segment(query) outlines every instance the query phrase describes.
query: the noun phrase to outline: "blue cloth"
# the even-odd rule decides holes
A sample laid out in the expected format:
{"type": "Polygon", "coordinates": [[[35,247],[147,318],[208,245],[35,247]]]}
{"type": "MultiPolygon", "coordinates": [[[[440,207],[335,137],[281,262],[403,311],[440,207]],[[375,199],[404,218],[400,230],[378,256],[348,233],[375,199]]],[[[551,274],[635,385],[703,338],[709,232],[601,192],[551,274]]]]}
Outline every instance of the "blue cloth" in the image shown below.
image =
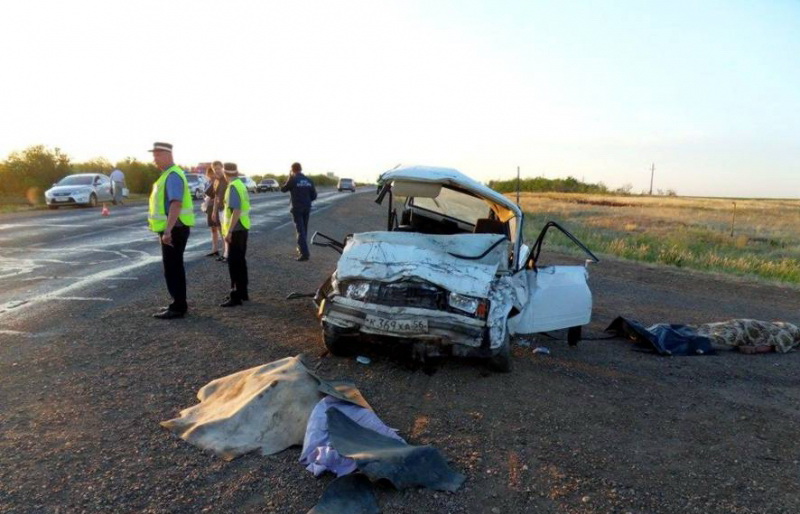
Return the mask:
{"type": "Polygon", "coordinates": [[[306,212],[310,211],[312,202],[318,197],[313,182],[301,173],[296,174],[292,174],[281,189],[282,192],[290,192],[291,200],[291,212],[306,212]]]}
{"type": "MultiPolygon", "coordinates": [[[[238,190],[234,187],[231,187],[229,199],[229,208],[232,210],[241,209],[241,201],[238,190]]],[[[234,180],[239,180],[238,178],[234,180]]]]}
{"type": "MultiPolygon", "coordinates": [[[[230,189],[229,204],[228,206],[232,211],[236,209],[241,209],[241,199],[238,190],[234,187],[230,187],[234,180],[240,180],[237,178],[230,180],[229,185],[230,189]]],[[[239,219],[236,224],[232,229],[232,231],[239,231],[246,230],[239,219]]]]}
{"type": "Polygon", "coordinates": [[[177,172],[170,172],[166,179],[165,204],[165,212],[168,216],[169,210],[169,205],[171,201],[177,201],[181,203],[183,202],[184,186],[183,181],[180,176],[178,176],[177,172]]]}
{"type": "Polygon", "coordinates": [[[649,348],[661,355],[669,356],[674,355],[686,356],[697,355],[711,355],[716,353],[709,338],[698,334],[696,330],[690,326],[674,324],[657,324],[647,328],[637,321],[621,317],[617,317],[606,330],[619,336],[629,338],[641,346],[649,348]]]}

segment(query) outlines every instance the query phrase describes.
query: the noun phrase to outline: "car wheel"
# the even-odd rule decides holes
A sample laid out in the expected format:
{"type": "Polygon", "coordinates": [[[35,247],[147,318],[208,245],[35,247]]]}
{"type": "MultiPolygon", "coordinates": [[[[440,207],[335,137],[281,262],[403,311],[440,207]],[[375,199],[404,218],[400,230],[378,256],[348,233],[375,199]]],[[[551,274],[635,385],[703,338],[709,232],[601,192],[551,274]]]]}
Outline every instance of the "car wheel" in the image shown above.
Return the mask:
{"type": "Polygon", "coordinates": [[[201,189],[196,189],[198,190],[195,190],[195,199],[200,200],[202,200],[204,195],[203,191],[199,190],[201,189]]]}
{"type": "Polygon", "coordinates": [[[90,196],[88,206],[91,207],[96,207],[97,205],[97,197],[93,192],[90,196]]]}
{"type": "Polygon", "coordinates": [[[568,328],[567,336],[568,346],[577,346],[578,342],[582,339],[582,326],[576,326],[568,328]]]}
{"type": "Polygon", "coordinates": [[[489,358],[486,365],[493,371],[505,373],[510,372],[512,368],[511,357],[511,342],[509,333],[507,331],[502,345],[497,354],[489,358]]]}
{"type": "Polygon", "coordinates": [[[351,356],[355,353],[351,343],[351,338],[341,336],[334,327],[323,327],[323,341],[326,348],[333,355],[341,357],[347,357],[351,356]]]}

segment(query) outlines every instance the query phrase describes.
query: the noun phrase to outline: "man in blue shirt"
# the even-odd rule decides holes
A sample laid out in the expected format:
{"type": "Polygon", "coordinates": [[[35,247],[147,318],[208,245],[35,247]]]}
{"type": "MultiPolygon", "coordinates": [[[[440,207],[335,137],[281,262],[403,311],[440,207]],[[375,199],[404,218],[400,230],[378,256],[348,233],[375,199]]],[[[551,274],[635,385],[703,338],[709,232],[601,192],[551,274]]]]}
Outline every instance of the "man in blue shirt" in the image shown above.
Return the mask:
{"type": "MultiPolygon", "coordinates": [[[[157,319],[169,319],[181,318],[186,314],[188,307],[186,299],[186,283],[184,263],[184,253],[190,233],[190,227],[194,222],[194,215],[190,208],[185,214],[183,208],[184,200],[189,198],[182,169],[174,164],[171,144],[156,142],[152,151],[155,164],[161,170],[168,173],[164,182],[163,207],[162,213],[167,218],[165,222],[161,219],[164,228],[156,228],[160,237],[164,274],[168,290],[174,301],[165,309],[153,315],[157,319]]],[[[151,211],[157,202],[156,186],[151,196],[151,211]]],[[[152,211],[150,215],[157,215],[152,211]]],[[[158,215],[155,219],[163,215],[158,215]]]]}
{"type": "Polygon", "coordinates": [[[281,192],[290,192],[291,200],[291,212],[296,229],[298,254],[297,261],[307,261],[309,258],[309,251],[307,240],[308,224],[312,202],[317,198],[317,194],[313,182],[302,173],[302,168],[300,163],[294,162],[291,167],[291,173],[285,184],[281,187],[281,192]]]}

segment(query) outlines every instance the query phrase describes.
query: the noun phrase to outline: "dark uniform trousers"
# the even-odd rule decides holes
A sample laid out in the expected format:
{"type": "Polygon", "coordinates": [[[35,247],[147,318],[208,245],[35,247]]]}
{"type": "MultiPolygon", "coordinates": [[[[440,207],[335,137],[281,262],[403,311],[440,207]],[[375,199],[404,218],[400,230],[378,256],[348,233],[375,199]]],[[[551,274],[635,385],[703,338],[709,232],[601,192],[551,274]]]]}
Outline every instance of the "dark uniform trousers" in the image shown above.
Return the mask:
{"type": "Polygon", "coordinates": [[[248,293],[248,275],[246,257],[248,230],[235,230],[231,232],[231,241],[228,248],[228,264],[231,281],[231,288],[230,297],[234,300],[244,300],[249,298],[248,293]]]}
{"type": "Polygon", "coordinates": [[[304,210],[300,211],[292,210],[292,215],[296,230],[297,242],[297,248],[302,257],[309,257],[309,250],[308,246],[307,235],[310,211],[308,210],[304,210]]]}
{"type": "MultiPolygon", "coordinates": [[[[161,244],[163,268],[169,294],[173,297],[173,301],[169,306],[169,310],[184,313],[187,311],[188,307],[186,299],[186,283],[184,263],[184,253],[190,232],[190,228],[186,226],[175,227],[172,230],[172,246],[161,244]]],[[[160,235],[164,235],[161,231],[160,235]]]]}

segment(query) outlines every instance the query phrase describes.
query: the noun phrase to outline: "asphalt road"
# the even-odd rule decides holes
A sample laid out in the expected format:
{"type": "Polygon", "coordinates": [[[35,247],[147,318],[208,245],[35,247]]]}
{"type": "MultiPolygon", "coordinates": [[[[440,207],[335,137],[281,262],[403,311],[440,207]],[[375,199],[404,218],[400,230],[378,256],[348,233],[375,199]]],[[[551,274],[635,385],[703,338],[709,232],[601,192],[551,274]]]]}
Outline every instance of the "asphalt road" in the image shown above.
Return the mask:
{"type": "MultiPolygon", "coordinates": [[[[0,400],[0,512],[30,513],[81,512],[260,512],[305,513],[315,504],[332,477],[315,478],[298,463],[298,448],[267,457],[251,453],[229,463],[185,443],[158,425],[196,402],[197,390],[215,378],[302,352],[324,378],[353,380],[382,419],[411,443],[435,445],[468,480],[455,494],[376,487],[382,512],[391,513],[794,513],[800,512],[800,353],[749,355],[726,351],[714,356],[665,358],[635,350],[627,340],[602,340],[602,329],[618,314],[645,322],[699,323],[742,317],[800,323],[800,295],[797,288],[608,259],[590,268],[595,311],[584,341],[572,349],[562,340],[543,337],[528,346],[515,344],[512,374],[489,374],[479,362],[451,358],[426,371],[379,347],[363,349],[373,360],[369,366],[323,354],[318,321],[309,300],[285,301],[289,292],[312,292],[336,266],[337,253],[313,247],[310,262],[294,262],[293,234],[284,195],[266,194],[254,197],[254,227],[248,245],[251,303],[230,310],[218,307],[229,286],[226,266],[207,258],[209,230],[202,223],[193,231],[187,256],[189,316],[166,323],[149,315],[168,300],[158,258],[158,244],[145,228],[144,205],[113,209],[110,218],[101,218],[97,209],[0,216],[0,400]],[[550,347],[550,356],[532,352],[537,344],[550,347]]],[[[369,193],[322,193],[310,227],[340,239],[349,232],[382,229],[385,213],[369,193]]],[[[547,253],[554,262],[567,258],[547,253]]]]}
{"type": "MultiPolygon", "coordinates": [[[[161,266],[160,248],[154,235],[147,228],[147,204],[140,202],[134,205],[110,206],[110,215],[102,218],[99,208],[62,208],[56,211],[7,215],[0,218],[0,330],[8,331],[26,320],[49,318],[56,304],[66,305],[64,316],[72,310],[84,310],[88,304],[109,303],[123,304],[130,299],[130,293],[144,281],[158,280],[154,268],[161,266]]],[[[291,225],[287,195],[279,193],[262,193],[251,196],[252,238],[259,238],[276,229],[291,225]]],[[[197,223],[188,242],[185,257],[188,266],[202,258],[210,249],[210,233],[205,221],[205,215],[199,209],[199,202],[195,202],[197,223]]],[[[315,213],[322,212],[336,202],[347,198],[347,194],[322,189],[314,207],[315,213]]],[[[27,333],[34,335],[40,330],[50,330],[48,324],[39,324],[38,329],[27,333]]]]}

